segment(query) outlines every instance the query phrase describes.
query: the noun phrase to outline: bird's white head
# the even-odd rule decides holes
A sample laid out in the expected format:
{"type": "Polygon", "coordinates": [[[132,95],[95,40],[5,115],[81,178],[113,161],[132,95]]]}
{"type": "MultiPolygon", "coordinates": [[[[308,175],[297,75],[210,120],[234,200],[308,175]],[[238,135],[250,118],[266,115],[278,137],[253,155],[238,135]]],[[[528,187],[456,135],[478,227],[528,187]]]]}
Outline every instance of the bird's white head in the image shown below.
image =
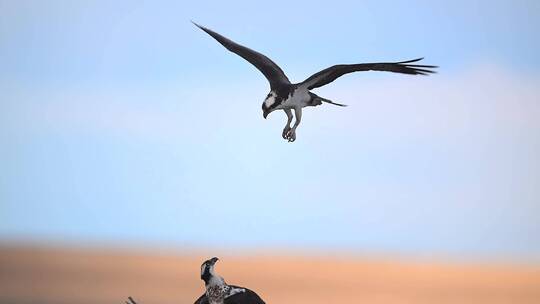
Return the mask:
{"type": "Polygon", "coordinates": [[[277,95],[274,91],[270,91],[270,92],[266,97],[262,105],[263,116],[266,120],[267,115],[273,111],[274,111],[277,105],[278,105],[277,100],[277,95]]]}
{"type": "Polygon", "coordinates": [[[224,282],[223,281],[223,279],[215,273],[215,263],[219,260],[216,256],[202,263],[201,268],[201,278],[205,283],[207,285],[214,283],[224,282]]]}

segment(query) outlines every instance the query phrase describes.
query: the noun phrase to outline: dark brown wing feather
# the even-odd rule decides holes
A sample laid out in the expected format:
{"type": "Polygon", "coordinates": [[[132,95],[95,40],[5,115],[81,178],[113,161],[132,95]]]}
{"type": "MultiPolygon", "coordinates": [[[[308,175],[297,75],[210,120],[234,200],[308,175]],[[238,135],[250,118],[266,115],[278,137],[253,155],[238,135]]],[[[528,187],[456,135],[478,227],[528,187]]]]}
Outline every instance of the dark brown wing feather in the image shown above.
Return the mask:
{"type": "Polygon", "coordinates": [[[205,27],[199,25],[193,22],[198,27],[211,36],[230,51],[240,56],[252,64],[260,71],[261,71],[270,83],[271,88],[274,89],[282,85],[290,84],[290,81],[280,67],[270,59],[264,55],[239,44],[205,27]]]}
{"type": "Polygon", "coordinates": [[[204,294],[200,296],[194,303],[195,304],[208,304],[208,300],[206,296],[206,294],[204,294]]]}
{"type": "Polygon", "coordinates": [[[415,75],[427,75],[431,73],[435,73],[435,71],[431,70],[437,68],[437,66],[427,65],[420,65],[410,64],[421,60],[424,58],[419,58],[413,60],[390,63],[372,63],[336,65],[323,70],[314,74],[301,83],[300,85],[307,86],[308,89],[311,89],[323,86],[346,74],[361,71],[384,71],[415,75]]]}
{"type": "MultiPolygon", "coordinates": [[[[229,297],[224,300],[224,304],[266,304],[256,293],[251,290],[244,287],[235,286],[230,284],[231,287],[236,288],[240,288],[245,289],[245,292],[235,294],[229,297]]],[[[210,304],[205,294],[201,295],[193,304],[210,304]]]]}

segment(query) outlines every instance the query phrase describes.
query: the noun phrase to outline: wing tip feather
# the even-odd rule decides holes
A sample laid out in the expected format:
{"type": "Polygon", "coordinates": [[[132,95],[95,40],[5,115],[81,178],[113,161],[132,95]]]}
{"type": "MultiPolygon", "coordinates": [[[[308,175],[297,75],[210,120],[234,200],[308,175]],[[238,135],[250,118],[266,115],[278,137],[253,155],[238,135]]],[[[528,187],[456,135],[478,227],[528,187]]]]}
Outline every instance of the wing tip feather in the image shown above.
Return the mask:
{"type": "Polygon", "coordinates": [[[427,76],[430,74],[434,74],[438,72],[430,69],[436,69],[440,66],[430,65],[411,64],[409,63],[414,63],[422,60],[426,57],[421,57],[415,59],[404,61],[399,62],[396,64],[406,67],[407,69],[411,69],[412,74],[422,75],[427,76]]]}
{"type": "Polygon", "coordinates": [[[417,58],[415,59],[409,60],[398,62],[395,63],[400,64],[411,63],[420,61],[424,59],[424,57],[419,57],[421,58],[417,58]]]}
{"type": "Polygon", "coordinates": [[[198,27],[202,29],[203,27],[194,21],[192,20],[190,20],[191,23],[198,27]]]}

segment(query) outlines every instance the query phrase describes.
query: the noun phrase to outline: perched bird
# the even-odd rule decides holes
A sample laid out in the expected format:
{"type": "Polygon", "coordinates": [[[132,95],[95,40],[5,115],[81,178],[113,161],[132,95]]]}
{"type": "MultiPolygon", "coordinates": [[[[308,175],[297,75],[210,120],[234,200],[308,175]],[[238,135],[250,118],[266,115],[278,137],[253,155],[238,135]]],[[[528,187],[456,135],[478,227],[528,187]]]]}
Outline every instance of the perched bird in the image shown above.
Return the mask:
{"type": "Polygon", "coordinates": [[[194,304],[265,304],[265,302],[254,292],[246,288],[227,284],[222,277],[216,274],[215,269],[215,264],[219,259],[215,257],[204,262],[201,266],[201,278],[205,283],[206,292],[196,300],[194,304]]]}
{"type": "MultiPolygon", "coordinates": [[[[228,285],[221,276],[215,273],[215,263],[219,260],[216,256],[210,259],[201,264],[201,278],[205,283],[205,293],[196,300],[193,304],[266,304],[255,292],[246,288],[233,285],[228,285]]],[[[129,301],[125,301],[125,304],[137,304],[132,297],[128,297],[129,301]]]]}
{"type": "Polygon", "coordinates": [[[314,74],[300,83],[292,84],[279,66],[270,59],[264,55],[239,44],[205,27],[192,22],[198,27],[210,35],[227,49],[248,61],[264,74],[270,85],[270,90],[262,105],[263,117],[266,118],[272,111],[283,110],[287,116],[287,123],[282,133],[282,137],[290,142],[296,141],[296,130],[301,121],[302,115],[302,108],[309,106],[316,106],[327,103],[339,106],[346,106],[313,94],[310,90],[327,85],[341,76],[350,73],[360,71],[384,71],[415,75],[427,75],[435,72],[431,70],[438,66],[412,64],[424,58],[398,62],[375,63],[345,64],[335,65],[314,74]],[[294,111],[296,117],[295,124],[291,127],[293,116],[292,111],[294,111]]]}

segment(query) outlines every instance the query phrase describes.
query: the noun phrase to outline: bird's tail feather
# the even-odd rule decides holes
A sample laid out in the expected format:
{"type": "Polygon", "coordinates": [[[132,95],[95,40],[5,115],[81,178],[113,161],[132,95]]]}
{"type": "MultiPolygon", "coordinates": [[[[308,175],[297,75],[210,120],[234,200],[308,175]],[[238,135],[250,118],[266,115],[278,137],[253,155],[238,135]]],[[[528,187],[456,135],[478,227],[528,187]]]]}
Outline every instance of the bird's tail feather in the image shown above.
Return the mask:
{"type": "Polygon", "coordinates": [[[346,107],[347,105],[334,102],[330,100],[320,97],[319,97],[321,101],[327,103],[332,104],[337,106],[346,107]]]}
{"type": "Polygon", "coordinates": [[[324,98],[321,97],[311,92],[308,93],[311,95],[312,101],[312,106],[315,106],[323,104],[321,103],[323,102],[343,107],[347,106],[347,105],[334,102],[328,99],[324,98]]]}

